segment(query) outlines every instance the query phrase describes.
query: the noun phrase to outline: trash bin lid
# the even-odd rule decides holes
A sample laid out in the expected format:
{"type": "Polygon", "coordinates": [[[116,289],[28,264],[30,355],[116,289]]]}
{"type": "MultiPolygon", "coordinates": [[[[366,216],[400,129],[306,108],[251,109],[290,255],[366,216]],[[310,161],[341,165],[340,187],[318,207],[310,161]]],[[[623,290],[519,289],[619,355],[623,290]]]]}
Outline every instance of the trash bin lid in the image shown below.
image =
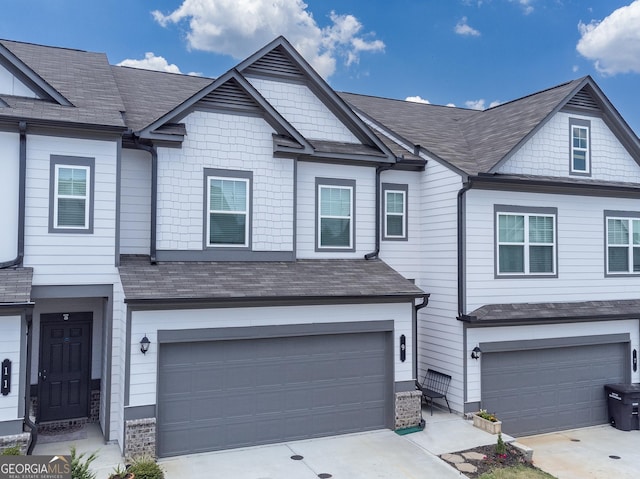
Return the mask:
{"type": "Polygon", "coordinates": [[[606,390],[610,390],[617,393],[622,394],[629,394],[640,395],[640,383],[621,383],[617,384],[608,384],[604,386],[606,390]]]}

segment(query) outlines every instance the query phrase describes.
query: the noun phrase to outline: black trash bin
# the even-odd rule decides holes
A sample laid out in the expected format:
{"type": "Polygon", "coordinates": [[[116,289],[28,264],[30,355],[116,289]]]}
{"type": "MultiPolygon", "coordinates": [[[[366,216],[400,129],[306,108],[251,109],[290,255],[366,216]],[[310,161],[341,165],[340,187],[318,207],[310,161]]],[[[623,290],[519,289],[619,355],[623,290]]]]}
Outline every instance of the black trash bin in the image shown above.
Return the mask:
{"type": "Polygon", "coordinates": [[[611,425],[620,430],[627,431],[640,429],[638,410],[640,399],[640,383],[628,383],[624,384],[609,384],[604,386],[607,397],[609,418],[611,425]]]}

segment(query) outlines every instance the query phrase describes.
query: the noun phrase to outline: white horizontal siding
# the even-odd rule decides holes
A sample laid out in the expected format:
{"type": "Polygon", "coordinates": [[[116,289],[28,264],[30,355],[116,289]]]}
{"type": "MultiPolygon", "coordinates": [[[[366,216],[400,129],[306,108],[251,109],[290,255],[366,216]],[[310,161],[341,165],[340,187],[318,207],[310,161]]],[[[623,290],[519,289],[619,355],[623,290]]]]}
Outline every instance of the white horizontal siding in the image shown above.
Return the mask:
{"type": "Polygon", "coordinates": [[[467,194],[466,236],[467,258],[466,272],[467,296],[467,314],[485,304],[503,303],[550,302],[626,299],[636,299],[640,290],[640,277],[605,277],[605,235],[604,210],[640,211],[638,200],[595,197],[476,190],[472,189],[467,194]],[[494,204],[533,207],[553,207],[558,209],[557,225],[558,239],[558,278],[494,278],[495,250],[494,204]]]}
{"type": "Polygon", "coordinates": [[[375,168],[354,166],[303,162],[299,162],[297,172],[297,258],[361,258],[375,248],[375,168]],[[355,252],[315,252],[317,228],[316,218],[316,178],[355,180],[355,252]]]}
{"type": "Polygon", "coordinates": [[[591,179],[601,181],[640,182],[640,167],[632,158],[601,118],[597,117],[558,112],[503,165],[499,168],[498,172],[503,173],[565,177],[569,177],[570,157],[570,131],[569,120],[574,118],[590,120],[591,148],[591,179]]]}
{"type": "MultiPolygon", "coordinates": [[[[12,260],[17,256],[18,226],[18,206],[19,184],[19,135],[15,133],[0,132],[0,156],[2,163],[2,173],[0,176],[0,216],[2,219],[2,232],[0,235],[0,263],[12,260]]],[[[0,71],[4,68],[0,65],[0,71]]]]}
{"type": "Polygon", "coordinates": [[[264,308],[243,308],[204,310],[136,311],[132,312],[129,405],[136,406],[156,404],[157,364],[158,343],[157,338],[157,330],[184,330],[200,328],[249,327],[255,326],[343,322],[376,321],[394,320],[394,342],[394,381],[410,381],[414,379],[412,374],[413,354],[411,342],[407,341],[407,354],[405,362],[400,362],[398,349],[400,335],[404,334],[408,338],[412,338],[412,307],[410,303],[400,304],[376,304],[274,307],[264,308]],[[152,341],[149,351],[144,355],[140,352],[139,341],[145,335],[152,341]]]}
{"type": "Polygon", "coordinates": [[[0,422],[5,421],[14,421],[20,418],[18,412],[19,402],[25,398],[20,398],[19,389],[19,385],[24,380],[20,376],[20,367],[21,363],[20,350],[23,339],[21,336],[21,316],[0,316],[0,348],[1,356],[0,361],[8,358],[11,362],[11,392],[6,396],[0,396],[0,422]]]}
{"type": "Polygon", "coordinates": [[[158,148],[158,204],[157,247],[162,250],[202,250],[205,236],[204,225],[204,207],[205,201],[204,168],[249,171],[253,172],[252,235],[252,251],[293,251],[293,160],[273,157],[273,130],[262,118],[221,113],[195,111],[184,119],[188,133],[181,149],[158,148]]]}
{"type": "MultiPolygon", "coordinates": [[[[630,334],[632,350],[640,348],[638,335],[639,325],[639,320],[625,320],[621,321],[610,321],[581,323],[551,324],[542,326],[536,325],[514,327],[468,328],[467,333],[467,351],[471,351],[474,347],[483,342],[530,340],[604,335],[626,333],[630,334]]],[[[473,361],[470,356],[466,358],[467,366],[468,392],[468,402],[481,401],[481,366],[482,358],[473,361]]],[[[632,373],[632,382],[640,382],[640,372],[632,373]]],[[[629,357],[629,368],[632,372],[631,361],[629,357]]]]}
{"type": "Polygon", "coordinates": [[[351,132],[306,85],[251,77],[248,79],[252,84],[270,103],[292,125],[306,138],[351,143],[361,143],[351,132]]]}
{"type": "Polygon", "coordinates": [[[122,153],[121,166],[121,173],[120,254],[149,254],[150,238],[151,196],[151,158],[149,153],[145,151],[124,149],[122,153]]]}
{"type": "Polygon", "coordinates": [[[110,283],[115,273],[115,211],[117,164],[117,141],[106,141],[29,135],[27,141],[27,170],[24,266],[34,267],[33,285],[96,284],[110,283]],[[95,189],[92,193],[94,197],[94,229],[92,234],[49,233],[50,196],[49,185],[50,159],[51,155],[91,157],[95,159],[95,189]]]}

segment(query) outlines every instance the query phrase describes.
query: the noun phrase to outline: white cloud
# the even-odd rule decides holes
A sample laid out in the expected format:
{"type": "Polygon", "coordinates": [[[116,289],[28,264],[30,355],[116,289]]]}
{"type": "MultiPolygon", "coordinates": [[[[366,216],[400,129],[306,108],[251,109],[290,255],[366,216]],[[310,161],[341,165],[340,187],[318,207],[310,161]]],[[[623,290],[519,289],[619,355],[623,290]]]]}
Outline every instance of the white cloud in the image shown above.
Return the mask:
{"type": "Polygon", "coordinates": [[[383,52],[386,44],[374,38],[375,33],[362,33],[363,25],[355,16],[338,14],[333,11],[329,14],[330,25],[321,28],[302,0],[184,0],[177,9],[166,15],[157,10],[152,12],[155,19],[162,27],[188,21],[187,40],[189,48],[244,58],[279,35],[285,36],[322,76],[327,78],[335,72],[338,59],[347,65],[358,64],[361,52],[383,52]]]}
{"type": "Polygon", "coordinates": [[[444,106],[451,107],[455,108],[457,106],[453,103],[449,103],[444,106]]]}
{"type": "Polygon", "coordinates": [[[152,52],[147,52],[144,59],[140,60],[130,59],[126,59],[117,64],[119,66],[123,66],[149,70],[153,70],[174,73],[181,73],[179,67],[174,64],[169,64],[165,58],[161,56],[157,56],[152,52]]]}
{"type": "Polygon", "coordinates": [[[593,20],[588,24],[581,22],[577,25],[581,36],[576,48],[579,53],[586,58],[593,61],[598,72],[607,75],[632,72],[640,73],[640,0],[635,0],[630,5],[617,9],[601,21],[593,20]]]}
{"type": "Polygon", "coordinates": [[[497,100],[494,100],[489,104],[489,108],[491,108],[501,105],[499,104],[503,103],[497,100]]]}
{"type": "Polygon", "coordinates": [[[467,21],[468,21],[467,17],[465,16],[457,23],[454,29],[455,33],[460,35],[467,36],[479,36],[482,34],[477,30],[468,25],[467,21]]]}
{"type": "Polygon", "coordinates": [[[573,72],[575,73],[579,71],[579,66],[577,65],[573,65],[572,69],[572,73],[573,72]]]}
{"type": "Polygon", "coordinates": [[[485,108],[485,100],[483,99],[480,99],[476,100],[469,100],[465,102],[465,106],[470,109],[477,110],[484,110],[485,108]]]}
{"type": "Polygon", "coordinates": [[[405,101],[418,103],[429,104],[431,103],[428,100],[424,99],[419,96],[409,96],[405,98],[405,101]]]}
{"type": "Polygon", "coordinates": [[[522,7],[524,15],[528,15],[534,11],[534,6],[533,8],[532,4],[535,0],[509,0],[512,2],[518,3],[522,7]]]}

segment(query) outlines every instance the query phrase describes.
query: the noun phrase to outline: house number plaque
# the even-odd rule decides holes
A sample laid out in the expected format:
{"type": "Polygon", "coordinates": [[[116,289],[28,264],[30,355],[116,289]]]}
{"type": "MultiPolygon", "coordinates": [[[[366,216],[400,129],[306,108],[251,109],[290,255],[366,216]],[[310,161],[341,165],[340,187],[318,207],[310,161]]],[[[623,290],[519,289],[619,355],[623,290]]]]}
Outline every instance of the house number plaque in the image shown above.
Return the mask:
{"type": "Polygon", "coordinates": [[[2,371],[0,381],[1,381],[0,386],[0,393],[5,396],[10,393],[11,379],[11,362],[8,358],[2,361],[2,371]]]}

